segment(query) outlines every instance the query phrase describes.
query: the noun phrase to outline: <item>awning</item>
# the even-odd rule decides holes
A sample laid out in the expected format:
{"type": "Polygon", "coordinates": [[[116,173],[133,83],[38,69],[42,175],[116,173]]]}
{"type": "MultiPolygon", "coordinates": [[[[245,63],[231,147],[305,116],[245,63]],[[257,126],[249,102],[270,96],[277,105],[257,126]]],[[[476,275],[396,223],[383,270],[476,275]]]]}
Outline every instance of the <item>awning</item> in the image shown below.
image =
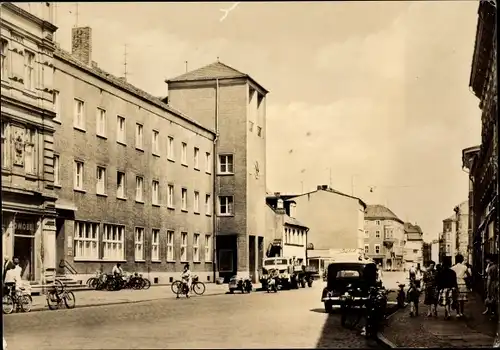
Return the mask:
{"type": "Polygon", "coordinates": [[[67,200],[60,198],[58,200],[57,198],[55,205],[56,209],[73,211],[77,211],[77,208],[72,201],[67,200]]]}

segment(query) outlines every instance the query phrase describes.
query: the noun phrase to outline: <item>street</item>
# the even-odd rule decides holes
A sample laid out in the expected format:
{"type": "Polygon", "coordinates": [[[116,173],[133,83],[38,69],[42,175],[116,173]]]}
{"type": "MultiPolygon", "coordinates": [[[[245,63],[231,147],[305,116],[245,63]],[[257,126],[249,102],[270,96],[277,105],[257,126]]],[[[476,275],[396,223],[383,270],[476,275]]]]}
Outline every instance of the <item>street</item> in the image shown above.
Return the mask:
{"type": "Polygon", "coordinates": [[[355,332],[343,329],[338,314],[330,315],[325,313],[320,299],[323,282],[318,281],[310,288],[273,293],[257,292],[249,294],[220,295],[175,299],[166,299],[140,303],[115,305],[9,315],[4,318],[4,332],[9,350],[50,349],[133,349],[156,348],[273,348],[305,347],[310,348],[369,348],[364,338],[355,332]]]}

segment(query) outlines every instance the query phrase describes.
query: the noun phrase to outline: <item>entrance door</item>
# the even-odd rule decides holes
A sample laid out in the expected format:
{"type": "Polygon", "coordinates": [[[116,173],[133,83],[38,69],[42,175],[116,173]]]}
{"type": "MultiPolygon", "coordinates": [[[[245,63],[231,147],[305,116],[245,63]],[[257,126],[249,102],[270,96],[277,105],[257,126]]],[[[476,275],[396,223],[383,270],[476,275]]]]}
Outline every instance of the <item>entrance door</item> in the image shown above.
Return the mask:
{"type": "Polygon", "coordinates": [[[35,281],[35,270],[34,263],[35,259],[34,250],[34,237],[24,236],[15,236],[14,241],[14,256],[19,258],[22,270],[21,275],[23,280],[35,281]]]}
{"type": "Polygon", "coordinates": [[[61,260],[65,259],[65,244],[64,223],[64,219],[56,219],[56,273],[59,275],[63,275],[65,272],[64,267],[61,267],[61,260]]]}

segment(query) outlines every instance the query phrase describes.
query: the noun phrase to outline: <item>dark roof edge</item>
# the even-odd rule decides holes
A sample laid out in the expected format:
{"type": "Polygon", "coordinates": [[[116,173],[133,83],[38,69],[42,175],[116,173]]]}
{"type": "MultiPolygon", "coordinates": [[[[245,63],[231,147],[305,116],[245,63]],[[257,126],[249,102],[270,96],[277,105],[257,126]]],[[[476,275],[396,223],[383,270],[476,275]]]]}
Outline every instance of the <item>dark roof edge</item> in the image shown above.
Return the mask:
{"type": "MultiPolygon", "coordinates": [[[[152,104],[168,112],[169,112],[192,125],[197,127],[214,135],[216,134],[215,131],[208,128],[202,125],[185,115],[181,112],[164,103],[160,100],[155,98],[151,95],[151,97],[142,96],[132,89],[123,84],[118,84],[115,80],[119,79],[111,75],[116,79],[111,79],[95,69],[86,65],[75,58],[68,52],[57,47],[54,52],[54,56],[63,61],[68,63],[73,66],[88,73],[120,90],[127,92],[139,99],[152,104]]],[[[149,93],[129,83],[126,83],[146,95],[150,95],[149,93]]]]}

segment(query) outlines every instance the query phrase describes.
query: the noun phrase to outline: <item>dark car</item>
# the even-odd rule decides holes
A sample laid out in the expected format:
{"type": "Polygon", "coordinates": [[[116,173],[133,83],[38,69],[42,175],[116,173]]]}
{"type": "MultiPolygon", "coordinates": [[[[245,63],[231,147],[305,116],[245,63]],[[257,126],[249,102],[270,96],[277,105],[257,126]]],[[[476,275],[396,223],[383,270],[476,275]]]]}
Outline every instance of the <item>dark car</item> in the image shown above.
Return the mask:
{"type": "Polygon", "coordinates": [[[332,310],[334,305],[341,305],[341,298],[347,291],[348,285],[350,289],[355,290],[361,295],[358,296],[367,296],[370,286],[377,286],[377,268],[376,264],[370,261],[354,261],[352,262],[334,262],[329,265],[327,271],[327,285],[323,290],[321,299],[324,304],[326,312],[330,313],[332,310]]]}

